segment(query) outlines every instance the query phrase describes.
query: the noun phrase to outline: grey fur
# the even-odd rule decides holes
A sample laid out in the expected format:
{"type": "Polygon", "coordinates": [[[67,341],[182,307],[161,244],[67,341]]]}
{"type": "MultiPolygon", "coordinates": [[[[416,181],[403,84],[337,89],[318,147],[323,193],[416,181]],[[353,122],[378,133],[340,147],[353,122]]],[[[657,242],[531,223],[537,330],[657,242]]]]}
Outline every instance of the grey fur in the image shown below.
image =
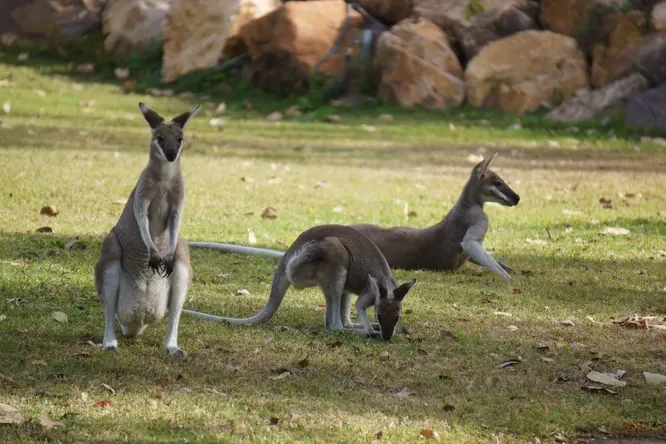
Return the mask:
{"type": "Polygon", "coordinates": [[[349,330],[374,337],[378,331],[385,340],[391,340],[402,312],[402,301],[417,280],[412,280],[400,286],[396,283],[388,264],[382,254],[370,240],[352,228],[340,225],[323,225],[308,229],[297,238],[281,259],[274,277],[268,301],[260,312],[249,318],[230,318],[211,315],[183,309],[184,314],[210,320],[240,325],[255,325],[268,321],[276,312],[291,284],[297,289],[319,286],[326,299],[325,328],[333,330],[349,330]],[[350,324],[350,297],[351,293],[359,295],[356,306],[362,325],[350,324]],[[374,305],[378,323],[373,325],[369,320],[365,310],[374,305]]]}
{"type": "Polygon", "coordinates": [[[189,119],[199,110],[200,106],[167,122],[157,113],[140,102],[139,109],[149,125],[152,134],[149,162],[131,193],[118,222],[103,241],[100,256],[95,268],[95,286],[105,309],[105,329],[103,343],[103,350],[115,351],[117,347],[115,323],[117,319],[125,336],[132,337],[141,334],[147,325],[160,321],[169,312],[165,346],[169,354],[185,358],[188,354],[178,347],[177,341],[180,313],[193,275],[187,243],[179,234],[185,200],[184,180],[180,168],[180,158],[183,147],[183,131],[189,119]]]}
{"type": "Polygon", "coordinates": [[[495,153],[487,157],[474,168],[457,202],[441,222],[433,226],[422,229],[407,227],[384,228],[371,224],[350,225],[369,237],[380,249],[391,267],[402,269],[455,270],[462,266],[467,260],[486,267],[506,279],[510,278],[508,273],[515,272],[512,268],[497,261],[485,251],[482,245],[488,226],[488,218],[484,211],[484,203],[495,202],[507,206],[516,206],[521,198],[495,173],[488,168],[498,153],[495,153]]]}

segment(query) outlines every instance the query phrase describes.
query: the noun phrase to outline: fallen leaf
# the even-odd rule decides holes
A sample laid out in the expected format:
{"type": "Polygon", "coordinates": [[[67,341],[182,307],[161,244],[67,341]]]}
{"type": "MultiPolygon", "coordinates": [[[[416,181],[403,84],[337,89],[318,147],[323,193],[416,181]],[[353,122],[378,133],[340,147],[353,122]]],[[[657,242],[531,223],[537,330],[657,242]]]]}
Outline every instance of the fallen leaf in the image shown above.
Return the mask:
{"type": "Polygon", "coordinates": [[[269,378],[272,380],[280,380],[285,378],[288,377],[294,373],[289,370],[285,370],[277,375],[270,376],[269,378]]]}
{"type": "Polygon", "coordinates": [[[455,406],[448,404],[441,409],[445,412],[451,412],[455,410],[455,406]]]}
{"type": "Polygon", "coordinates": [[[273,220],[277,218],[277,213],[275,209],[271,207],[267,207],[262,211],[261,216],[261,218],[265,219],[269,219],[273,220]]]}
{"type": "Polygon", "coordinates": [[[306,357],[299,361],[298,360],[297,366],[300,368],[307,368],[309,365],[309,356],[306,356],[306,357]]]}
{"type": "Polygon", "coordinates": [[[588,392],[595,393],[601,393],[614,395],[618,395],[618,393],[612,390],[605,388],[597,386],[582,386],[581,389],[588,392]]]}
{"type": "Polygon", "coordinates": [[[618,380],[615,376],[607,373],[603,373],[592,371],[585,376],[590,380],[601,384],[608,385],[618,387],[622,387],[626,386],[626,382],[618,380]]]}
{"type": "Polygon", "coordinates": [[[42,412],[39,417],[39,421],[42,426],[46,429],[52,429],[56,427],[63,426],[65,422],[59,421],[54,421],[49,418],[47,414],[42,412]]]}
{"type": "Polygon", "coordinates": [[[388,351],[382,351],[379,355],[380,360],[384,361],[388,361],[390,359],[390,355],[388,351]]]}
{"type": "Polygon", "coordinates": [[[90,353],[88,352],[79,352],[72,355],[72,356],[76,358],[86,358],[90,357],[90,353]]]}
{"type": "Polygon", "coordinates": [[[484,159],[482,155],[474,154],[470,154],[467,158],[468,162],[472,163],[476,163],[475,164],[480,162],[484,159]]]}
{"type": "Polygon", "coordinates": [[[341,121],[341,117],[338,115],[330,115],[326,117],[326,121],[333,123],[336,123],[341,121]]]}
{"type": "Polygon", "coordinates": [[[419,436],[430,439],[436,439],[438,436],[437,432],[434,431],[429,429],[423,429],[419,432],[419,436]]]}
{"type": "Polygon", "coordinates": [[[225,117],[226,118],[213,118],[209,120],[209,126],[214,127],[221,127],[230,119],[225,117]]]}
{"type": "Polygon", "coordinates": [[[657,317],[651,316],[646,317],[635,315],[630,315],[617,320],[613,320],[613,324],[614,323],[627,328],[648,329],[650,328],[649,322],[657,317]]]}
{"type": "Polygon", "coordinates": [[[377,128],[373,126],[365,124],[361,124],[360,127],[363,131],[370,133],[375,132],[377,128]]]}
{"type": "Polygon", "coordinates": [[[270,121],[271,122],[277,122],[283,120],[284,117],[282,113],[278,111],[276,111],[271,113],[266,116],[266,120],[270,121]]]}
{"type": "Polygon", "coordinates": [[[7,316],[3,314],[1,315],[0,316],[0,321],[3,321],[7,319],[7,316]]]}
{"type": "Polygon", "coordinates": [[[158,384],[163,386],[167,384],[168,383],[168,379],[167,377],[163,377],[158,380],[158,384]]]}
{"type": "Polygon", "coordinates": [[[440,330],[440,338],[444,340],[457,340],[457,339],[453,333],[447,330],[440,330]]]}
{"type": "Polygon", "coordinates": [[[518,327],[515,325],[509,325],[505,328],[510,331],[514,331],[518,330],[518,327]]]}
{"type": "Polygon", "coordinates": [[[499,383],[499,379],[500,378],[492,376],[494,377],[487,377],[484,382],[486,386],[486,387],[491,388],[495,387],[499,383]]]}
{"type": "Polygon", "coordinates": [[[657,373],[643,372],[643,374],[646,380],[647,384],[654,385],[656,385],[666,383],[666,375],[659,374],[657,373]]]}
{"type": "Polygon", "coordinates": [[[499,316],[510,317],[514,316],[512,314],[507,312],[496,311],[492,314],[499,316]]]}
{"type": "Polygon", "coordinates": [[[271,417],[270,420],[270,424],[276,426],[279,424],[280,420],[279,418],[275,417],[271,417]]]}
{"type": "Polygon", "coordinates": [[[236,292],[237,295],[250,295],[250,292],[246,289],[238,289],[236,292]]]}
{"type": "Polygon", "coordinates": [[[78,236],[73,236],[65,245],[65,249],[70,249],[76,244],[80,242],[80,237],[78,236]]]}
{"type": "Polygon", "coordinates": [[[248,229],[248,243],[252,245],[255,245],[257,242],[256,237],[254,233],[251,229],[248,229]]]}
{"type": "Polygon", "coordinates": [[[513,288],[512,290],[512,294],[521,294],[521,292],[520,288],[513,288]]]}
{"type": "Polygon", "coordinates": [[[562,434],[558,432],[554,432],[554,433],[550,435],[553,437],[555,441],[561,444],[564,444],[568,442],[568,438],[562,434]]]}
{"type": "Polygon", "coordinates": [[[58,209],[54,205],[50,205],[48,206],[43,206],[40,210],[40,215],[44,215],[48,216],[53,217],[57,216],[59,213],[58,209]]]}
{"type": "Polygon", "coordinates": [[[81,399],[83,402],[87,402],[89,398],[89,394],[86,392],[81,392],[80,395],[81,399]]]}
{"type": "Polygon", "coordinates": [[[113,394],[115,394],[116,393],[115,389],[114,389],[109,385],[105,383],[102,383],[102,385],[105,389],[113,394]]]}
{"type": "Polygon", "coordinates": [[[67,323],[68,321],[68,317],[65,313],[57,311],[52,313],[52,319],[53,319],[60,323],[67,323]]]}
{"type": "Polygon", "coordinates": [[[383,434],[383,433],[384,432],[381,431],[377,432],[374,436],[374,437],[376,440],[380,440],[382,438],[383,434]]]}
{"type": "Polygon", "coordinates": [[[390,114],[382,114],[377,117],[378,120],[386,122],[393,122],[394,120],[394,116],[390,114]]]}
{"type": "Polygon", "coordinates": [[[39,365],[46,366],[47,364],[45,360],[41,359],[37,360],[32,360],[31,363],[33,365],[39,365]]]}
{"type": "Polygon", "coordinates": [[[576,326],[576,323],[574,318],[569,318],[571,319],[563,320],[558,320],[557,323],[561,325],[570,326],[576,326]]]}
{"type": "Polygon", "coordinates": [[[412,218],[417,217],[418,214],[416,212],[412,210],[407,213],[407,216],[408,218],[412,218]]]}
{"type": "Polygon", "coordinates": [[[407,388],[403,388],[402,390],[393,394],[395,396],[401,398],[406,398],[411,395],[411,394],[407,388]]]}
{"type": "Polygon", "coordinates": [[[541,357],[541,359],[543,362],[552,363],[554,362],[554,359],[546,357],[541,357]]]}
{"type": "Polygon", "coordinates": [[[339,213],[343,212],[343,208],[339,205],[337,205],[331,210],[335,213],[339,213]]]}
{"type": "Polygon", "coordinates": [[[13,407],[6,404],[0,403],[0,424],[20,424],[23,422],[23,418],[21,414],[18,410],[13,407]]]}
{"type": "Polygon", "coordinates": [[[499,364],[499,368],[503,368],[515,365],[523,361],[522,360],[521,358],[517,358],[515,359],[511,359],[504,361],[503,362],[499,364]]]}
{"type": "Polygon", "coordinates": [[[11,104],[8,102],[4,102],[2,108],[5,113],[8,114],[11,112],[11,104]]]}
{"type": "Polygon", "coordinates": [[[610,235],[617,236],[626,235],[630,234],[630,231],[624,228],[618,227],[606,227],[600,231],[600,234],[605,235],[610,235]]]}
{"type": "Polygon", "coordinates": [[[343,345],[343,342],[341,341],[335,341],[327,344],[331,348],[337,348],[343,345]]]}
{"type": "Polygon", "coordinates": [[[99,400],[101,401],[96,401],[94,404],[95,407],[99,407],[102,408],[107,407],[112,405],[112,401],[110,400],[99,400]]]}
{"type": "Polygon", "coordinates": [[[53,233],[53,229],[51,227],[45,226],[43,227],[41,227],[36,230],[37,233],[53,233]]]}
{"type": "Polygon", "coordinates": [[[606,205],[611,204],[612,202],[612,200],[610,198],[602,197],[599,199],[599,203],[606,205]]]}
{"type": "Polygon", "coordinates": [[[154,395],[156,399],[163,399],[164,395],[162,390],[160,387],[156,387],[154,390],[154,395]]]}

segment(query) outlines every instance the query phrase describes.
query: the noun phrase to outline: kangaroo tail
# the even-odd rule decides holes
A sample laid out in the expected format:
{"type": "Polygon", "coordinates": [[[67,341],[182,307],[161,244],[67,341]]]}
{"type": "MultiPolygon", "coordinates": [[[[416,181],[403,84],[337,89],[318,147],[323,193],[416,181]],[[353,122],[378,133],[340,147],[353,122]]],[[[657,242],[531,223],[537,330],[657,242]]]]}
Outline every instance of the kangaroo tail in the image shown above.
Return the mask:
{"type": "Polygon", "coordinates": [[[255,325],[263,323],[267,321],[275,314],[281,303],[287,291],[291,284],[287,278],[285,272],[286,268],[285,261],[282,260],[273,278],[270,295],[268,300],[264,307],[260,312],[249,318],[234,318],[224,317],[202,313],[190,310],[182,310],[182,313],[189,316],[236,325],[255,325]]]}
{"type": "Polygon", "coordinates": [[[197,248],[212,249],[224,252],[238,253],[242,254],[257,255],[272,257],[282,257],[285,253],[277,250],[243,246],[239,245],[208,242],[188,242],[188,245],[193,248],[197,248]]]}

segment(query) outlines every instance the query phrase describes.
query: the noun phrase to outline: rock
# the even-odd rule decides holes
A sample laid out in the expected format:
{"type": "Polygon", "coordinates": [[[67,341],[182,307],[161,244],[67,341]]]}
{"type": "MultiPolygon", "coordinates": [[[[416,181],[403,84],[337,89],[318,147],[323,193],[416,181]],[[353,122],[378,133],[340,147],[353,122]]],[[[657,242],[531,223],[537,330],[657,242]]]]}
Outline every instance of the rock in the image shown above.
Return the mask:
{"type": "Polygon", "coordinates": [[[651,84],[655,86],[666,82],[666,64],[662,61],[666,60],[666,32],[662,32],[643,37],[638,41],[624,49],[617,57],[614,65],[609,74],[609,80],[616,80],[636,72],[640,73],[649,80],[651,84]]]}
{"type": "Polygon", "coordinates": [[[266,50],[250,61],[248,69],[247,81],[254,86],[268,93],[281,97],[286,97],[292,94],[304,94],[308,92],[310,75],[308,66],[298,61],[288,52],[279,50],[266,50]]]}
{"type": "Polygon", "coordinates": [[[614,6],[618,11],[624,0],[541,0],[540,21],[544,29],[572,37],[586,29],[589,21],[599,12],[605,11],[614,6]]]}
{"type": "Polygon", "coordinates": [[[608,109],[612,108],[633,96],[649,88],[650,84],[647,78],[637,72],[624,78],[620,79],[608,84],[602,88],[591,91],[587,90],[579,93],[574,97],[548,113],[546,117],[550,119],[565,122],[579,122],[591,119],[597,116],[608,109]]]}
{"type": "Polygon", "coordinates": [[[466,69],[465,80],[469,103],[476,107],[497,108],[507,113],[518,114],[534,111],[543,106],[550,107],[572,97],[576,90],[588,87],[587,63],[575,40],[571,38],[548,31],[525,31],[491,43],[484,47],[475,58],[471,60],[466,69]]]}
{"type": "Polygon", "coordinates": [[[280,0],[240,0],[238,7],[232,19],[232,24],[223,51],[224,58],[233,58],[241,55],[247,52],[247,47],[239,34],[240,28],[247,23],[273,10],[280,5],[280,0]]]}
{"type": "Polygon", "coordinates": [[[639,126],[645,128],[659,128],[666,129],[666,84],[659,87],[651,89],[641,94],[635,95],[629,99],[626,107],[625,118],[626,125],[639,126]]]}
{"type": "Polygon", "coordinates": [[[375,58],[375,66],[380,73],[379,96],[395,101],[404,106],[418,105],[429,108],[446,109],[460,105],[465,97],[462,67],[455,54],[448,44],[445,33],[431,21],[423,18],[412,18],[404,20],[391,28],[390,32],[383,33],[377,42],[375,58]]]}
{"type": "Polygon", "coordinates": [[[104,36],[104,48],[106,52],[121,56],[133,51],[141,52],[162,41],[162,32],[161,28],[164,17],[175,0],[113,0],[104,10],[102,20],[102,28],[104,36]]]}
{"type": "Polygon", "coordinates": [[[636,10],[630,11],[625,14],[621,13],[608,14],[605,18],[605,28],[609,30],[607,42],[595,44],[592,50],[591,84],[595,87],[601,87],[608,83],[610,79],[609,74],[613,69],[621,52],[626,48],[639,41],[647,28],[647,17],[645,13],[641,11],[636,10]]]}
{"type": "Polygon", "coordinates": [[[382,22],[388,25],[393,25],[409,17],[412,12],[412,0],[359,0],[360,5],[371,15],[382,22]]]}
{"type": "MultiPolygon", "coordinates": [[[[309,79],[312,70],[334,45],[338,37],[346,15],[346,4],[340,0],[322,0],[318,1],[290,1],[270,12],[242,26],[240,30],[240,34],[254,63],[263,54],[266,59],[262,62],[269,70],[265,75],[271,78],[271,83],[278,83],[286,88],[291,78],[309,79]],[[268,59],[288,63],[288,65],[268,65],[268,59]],[[283,75],[286,80],[277,80],[283,75]]],[[[339,77],[343,75],[344,61],[344,48],[348,47],[353,39],[360,39],[360,29],[364,21],[359,13],[352,10],[349,17],[349,21],[340,46],[328,59],[318,66],[319,73],[326,77],[339,77]]],[[[261,78],[264,74],[254,70],[254,81],[262,84],[269,83],[261,78]]],[[[358,56],[358,45],[353,45],[352,64],[358,56]]]]}
{"type": "Polygon", "coordinates": [[[661,1],[652,8],[651,15],[651,22],[655,30],[659,31],[666,30],[666,1],[661,1]]]}
{"type": "Polygon", "coordinates": [[[165,83],[171,82],[183,75],[193,71],[204,70],[215,66],[222,55],[223,48],[231,27],[233,15],[240,0],[174,0],[173,7],[166,13],[162,26],[163,44],[162,76],[165,83]]]}
{"type": "Polygon", "coordinates": [[[487,44],[498,39],[512,35],[518,32],[534,29],[538,29],[538,26],[533,18],[524,11],[520,9],[518,4],[509,4],[498,7],[489,9],[481,13],[474,15],[470,20],[468,25],[456,27],[453,32],[465,58],[468,62],[487,44]]]}
{"type": "Polygon", "coordinates": [[[54,38],[69,38],[80,37],[95,29],[99,29],[101,22],[101,12],[107,0],[1,0],[0,5],[0,34],[11,33],[26,39],[41,41],[54,38]]]}

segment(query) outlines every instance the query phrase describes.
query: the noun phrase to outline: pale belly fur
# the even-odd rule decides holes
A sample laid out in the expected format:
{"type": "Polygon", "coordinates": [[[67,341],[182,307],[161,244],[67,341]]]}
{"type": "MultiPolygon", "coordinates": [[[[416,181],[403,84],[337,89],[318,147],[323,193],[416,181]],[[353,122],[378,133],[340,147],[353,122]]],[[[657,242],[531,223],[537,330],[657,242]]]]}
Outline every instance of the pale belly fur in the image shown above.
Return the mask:
{"type": "Polygon", "coordinates": [[[148,270],[139,276],[128,276],[125,272],[121,271],[117,312],[117,318],[120,323],[126,326],[135,325],[146,325],[158,322],[163,319],[167,311],[170,289],[170,279],[162,277],[157,274],[153,274],[152,270],[148,270]]]}

